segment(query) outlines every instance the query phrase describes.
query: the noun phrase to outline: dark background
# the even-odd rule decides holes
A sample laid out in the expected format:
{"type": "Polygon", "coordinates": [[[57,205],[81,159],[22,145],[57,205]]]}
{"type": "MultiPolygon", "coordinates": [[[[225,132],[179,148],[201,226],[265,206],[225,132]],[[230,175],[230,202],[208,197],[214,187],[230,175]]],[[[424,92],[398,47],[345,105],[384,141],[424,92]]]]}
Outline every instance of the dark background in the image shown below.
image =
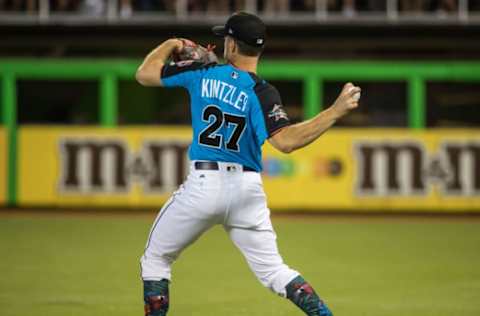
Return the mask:
{"type": "MultiPolygon", "coordinates": [[[[364,1],[356,1],[357,18],[350,18],[334,15],[341,12],[341,7],[330,6],[332,18],[320,21],[301,15],[303,8],[291,0],[291,18],[269,16],[266,20],[268,27],[267,46],[263,58],[267,59],[327,61],[360,61],[455,62],[480,60],[480,24],[473,19],[466,24],[452,16],[430,15],[425,19],[389,20],[384,18],[376,19],[362,19],[361,12],[367,8],[364,1]]],[[[85,58],[107,59],[132,58],[140,62],[145,55],[164,40],[174,36],[190,38],[202,44],[213,43],[217,45],[216,54],[222,55],[223,41],[213,37],[210,31],[211,26],[225,20],[226,16],[191,15],[182,21],[162,14],[165,7],[158,5],[149,8],[148,16],[142,16],[144,8],[134,1],[133,8],[137,14],[128,19],[109,20],[104,17],[90,17],[85,20],[70,19],[53,12],[48,24],[35,17],[13,21],[0,17],[0,58],[60,58],[64,59],[85,58]]],[[[94,81],[19,80],[18,88],[19,123],[98,124],[98,84],[94,81]]],[[[119,87],[119,124],[189,124],[188,94],[182,90],[146,89],[137,84],[132,77],[132,81],[121,81],[119,87]]],[[[426,118],[428,127],[471,127],[480,125],[480,84],[452,80],[447,82],[427,82],[427,113],[426,118]]],[[[361,109],[341,122],[338,126],[359,127],[407,127],[407,82],[394,82],[355,82],[363,88],[361,109]]],[[[289,81],[273,81],[282,94],[283,100],[289,114],[294,121],[302,120],[303,95],[301,82],[289,81]]],[[[334,101],[343,83],[326,81],[323,104],[328,105],[334,101]]],[[[62,13],[72,14],[70,7],[62,13]]],[[[476,9],[475,2],[471,2],[471,9],[476,9]]]]}

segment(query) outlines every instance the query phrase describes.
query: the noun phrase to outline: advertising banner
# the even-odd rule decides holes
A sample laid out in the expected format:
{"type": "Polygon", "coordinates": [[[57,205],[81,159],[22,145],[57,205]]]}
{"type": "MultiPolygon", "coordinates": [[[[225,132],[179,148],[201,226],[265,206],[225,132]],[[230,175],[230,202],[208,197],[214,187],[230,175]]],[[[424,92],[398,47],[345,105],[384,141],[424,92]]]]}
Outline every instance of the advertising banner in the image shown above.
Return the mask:
{"type": "Polygon", "coordinates": [[[21,127],[19,137],[19,184],[18,202],[20,206],[29,205],[96,206],[135,207],[141,206],[159,207],[183,181],[188,169],[187,151],[191,135],[190,128],[130,128],[112,129],[90,128],[44,127],[21,127]]]}
{"type": "MultiPolygon", "coordinates": [[[[480,211],[480,134],[478,130],[438,130],[417,132],[401,129],[333,129],[313,144],[288,155],[280,153],[267,144],[264,147],[264,167],[263,178],[270,208],[276,210],[289,210],[410,211],[480,211]]],[[[159,207],[182,182],[188,171],[187,151],[191,135],[190,129],[177,127],[163,128],[125,127],[115,129],[54,127],[21,127],[19,139],[19,184],[18,201],[20,205],[159,207]]]]}
{"type": "Polygon", "coordinates": [[[266,148],[264,159],[264,180],[266,191],[270,193],[269,205],[274,208],[324,209],[328,210],[343,209],[365,211],[415,211],[422,210],[435,212],[442,211],[457,211],[480,210],[480,131],[464,130],[439,130],[420,132],[397,129],[359,129],[343,130],[333,129],[312,145],[288,155],[279,154],[270,147],[266,148]]]}
{"type": "Polygon", "coordinates": [[[6,200],[7,190],[7,176],[8,178],[7,169],[8,154],[7,149],[7,137],[5,128],[0,127],[0,206],[5,204],[6,200]]]}

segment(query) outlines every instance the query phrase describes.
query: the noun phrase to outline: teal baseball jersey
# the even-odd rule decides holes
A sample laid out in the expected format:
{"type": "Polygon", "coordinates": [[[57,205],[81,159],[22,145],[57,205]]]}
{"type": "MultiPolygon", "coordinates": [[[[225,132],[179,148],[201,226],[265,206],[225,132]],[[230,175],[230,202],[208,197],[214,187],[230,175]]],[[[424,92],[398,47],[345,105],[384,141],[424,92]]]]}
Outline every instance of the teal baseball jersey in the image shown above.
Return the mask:
{"type": "Polygon", "coordinates": [[[229,64],[210,64],[206,65],[192,61],[184,61],[163,66],[161,80],[164,87],[184,87],[189,91],[193,133],[193,139],[189,151],[189,160],[200,160],[238,163],[258,171],[262,171],[261,156],[261,147],[266,140],[282,128],[290,124],[289,118],[283,108],[280,96],[276,88],[252,73],[238,69],[229,64]]]}

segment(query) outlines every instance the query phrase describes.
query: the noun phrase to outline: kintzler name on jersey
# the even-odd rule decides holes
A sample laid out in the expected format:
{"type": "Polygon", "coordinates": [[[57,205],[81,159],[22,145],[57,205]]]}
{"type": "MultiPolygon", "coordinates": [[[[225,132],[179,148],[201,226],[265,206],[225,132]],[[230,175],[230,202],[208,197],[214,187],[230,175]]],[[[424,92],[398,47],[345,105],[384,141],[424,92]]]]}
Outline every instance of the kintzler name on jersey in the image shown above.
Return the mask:
{"type": "Polygon", "coordinates": [[[225,103],[230,105],[243,112],[245,111],[248,100],[248,95],[243,91],[239,89],[235,86],[227,83],[223,81],[215,79],[209,79],[206,78],[202,79],[201,98],[210,98],[217,99],[225,103]]]}

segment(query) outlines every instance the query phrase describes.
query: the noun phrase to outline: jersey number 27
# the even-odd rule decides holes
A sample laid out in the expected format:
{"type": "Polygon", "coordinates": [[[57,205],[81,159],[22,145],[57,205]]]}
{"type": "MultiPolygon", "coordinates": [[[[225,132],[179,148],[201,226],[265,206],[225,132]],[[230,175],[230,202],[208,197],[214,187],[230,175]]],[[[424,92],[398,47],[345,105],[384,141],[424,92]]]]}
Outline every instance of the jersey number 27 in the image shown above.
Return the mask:
{"type": "Polygon", "coordinates": [[[245,129],[246,125],[245,117],[224,113],[216,105],[209,105],[204,110],[202,116],[203,121],[211,123],[200,133],[199,140],[200,144],[213,147],[220,148],[222,143],[222,135],[216,132],[224,125],[226,129],[232,125],[234,126],[232,134],[225,143],[226,149],[234,151],[239,151],[239,141],[245,129]]]}

